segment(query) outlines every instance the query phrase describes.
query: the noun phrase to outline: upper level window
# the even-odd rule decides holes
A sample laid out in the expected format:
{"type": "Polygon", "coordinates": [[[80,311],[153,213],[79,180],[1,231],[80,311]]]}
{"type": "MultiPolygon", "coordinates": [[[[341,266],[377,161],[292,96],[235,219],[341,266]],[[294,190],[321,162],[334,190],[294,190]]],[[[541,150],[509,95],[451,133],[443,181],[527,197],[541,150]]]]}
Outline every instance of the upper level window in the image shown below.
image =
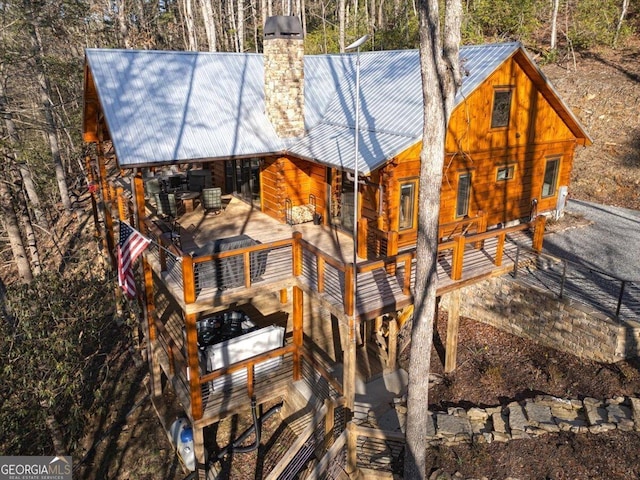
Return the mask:
{"type": "Polygon", "coordinates": [[[543,182],[541,195],[543,198],[548,197],[555,195],[558,177],[558,173],[560,158],[548,158],[545,165],[545,169],[543,182]]]}
{"type": "Polygon", "coordinates": [[[515,165],[507,165],[509,166],[498,167],[496,175],[496,181],[504,181],[513,179],[515,174],[515,165]]]}
{"type": "Polygon", "coordinates": [[[417,179],[401,183],[400,188],[399,220],[399,230],[407,230],[416,228],[417,216],[417,179]]]}
{"type": "Polygon", "coordinates": [[[499,88],[494,91],[493,107],[491,121],[491,128],[495,128],[508,127],[509,122],[512,94],[512,90],[509,88],[499,88]]]}
{"type": "Polygon", "coordinates": [[[469,204],[471,189],[471,173],[461,173],[458,178],[457,198],[456,209],[456,217],[462,217],[468,215],[469,209],[469,204]]]}

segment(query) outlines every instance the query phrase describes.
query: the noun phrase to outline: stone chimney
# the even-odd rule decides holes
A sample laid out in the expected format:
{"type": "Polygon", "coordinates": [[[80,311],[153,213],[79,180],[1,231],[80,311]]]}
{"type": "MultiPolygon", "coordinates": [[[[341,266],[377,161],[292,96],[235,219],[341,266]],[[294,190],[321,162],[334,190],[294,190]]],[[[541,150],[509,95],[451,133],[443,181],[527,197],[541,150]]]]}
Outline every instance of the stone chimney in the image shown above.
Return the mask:
{"type": "Polygon", "coordinates": [[[264,28],[264,41],[263,45],[264,59],[264,71],[265,105],[267,117],[274,127],[278,136],[282,138],[300,137],[304,135],[304,49],[302,29],[298,18],[293,16],[272,16],[267,19],[264,28]]]}

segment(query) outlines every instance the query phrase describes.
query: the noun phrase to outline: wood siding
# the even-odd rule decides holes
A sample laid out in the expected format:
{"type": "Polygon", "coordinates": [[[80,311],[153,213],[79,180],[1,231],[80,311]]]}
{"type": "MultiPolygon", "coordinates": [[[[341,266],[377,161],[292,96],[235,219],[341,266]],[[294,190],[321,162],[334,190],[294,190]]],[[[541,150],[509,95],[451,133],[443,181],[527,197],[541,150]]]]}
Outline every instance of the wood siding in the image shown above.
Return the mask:
{"type": "Polygon", "coordinates": [[[316,206],[316,211],[326,217],[326,167],[308,161],[286,157],[280,157],[266,160],[261,175],[262,211],[281,221],[285,221],[285,200],[290,199],[293,205],[301,205],[309,203],[310,194],[315,196],[316,206]]]}
{"type": "MultiPolygon", "coordinates": [[[[454,111],[450,120],[446,142],[446,153],[441,198],[440,223],[449,223],[460,219],[456,214],[458,181],[460,173],[471,173],[471,187],[468,216],[473,217],[483,212],[487,215],[487,224],[492,225],[530,217],[533,198],[538,201],[538,212],[553,210],[556,206],[558,187],[569,186],[576,138],[556,109],[561,107],[554,102],[553,107],[521,67],[523,60],[518,54],[495,72],[454,111]],[[509,88],[513,91],[508,126],[491,129],[491,116],[495,88],[509,88]],[[542,199],[542,186],[546,160],[559,157],[560,161],[554,195],[542,199]],[[513,165],[514,173],[513,179],[497,181],[497,169],[513,165]]],[[[418,143],[401,154],[379,170],[384,187],[383,217],[377,221],[381,228],[398,231],[400,187],[403,182],[419,176],[421,143],[418,143]]],[[[399,231],[398,244],[401,248],[415,243],[417,229],[399,231]]]]}

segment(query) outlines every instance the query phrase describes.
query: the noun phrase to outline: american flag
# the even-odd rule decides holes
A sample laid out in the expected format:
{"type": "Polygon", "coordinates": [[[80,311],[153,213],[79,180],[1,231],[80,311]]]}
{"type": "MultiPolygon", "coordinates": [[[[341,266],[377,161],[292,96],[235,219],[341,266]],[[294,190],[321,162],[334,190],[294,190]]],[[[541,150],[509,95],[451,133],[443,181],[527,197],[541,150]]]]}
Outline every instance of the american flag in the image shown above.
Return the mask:
{"type": "Polygon", "coordinates": [[[118,265],[118,284],[129,297],[134,297],[136,294],[136,289],[134,275],[133,263],[149,244],[150,240],[144,237],[141,233],[124,222],[120,222],[119,242],[117,247],[118,265]]]}

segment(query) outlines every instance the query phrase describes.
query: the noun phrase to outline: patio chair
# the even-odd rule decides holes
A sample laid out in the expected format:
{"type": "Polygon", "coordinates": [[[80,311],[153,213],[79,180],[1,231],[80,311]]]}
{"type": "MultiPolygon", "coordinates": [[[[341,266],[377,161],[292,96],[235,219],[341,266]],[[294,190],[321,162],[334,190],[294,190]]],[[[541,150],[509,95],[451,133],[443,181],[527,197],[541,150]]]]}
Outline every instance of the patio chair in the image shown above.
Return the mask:
{"type": "Polygon", "coordinates": [[[161,192],[155,195],[156,198],[157,214],[168,222],[171,228],[171,240],[179,246],[181,245],[180,234],[180,226],[177,220],[179,216],[180,206],[176,200],[176,195],[172,193],[161,192]]]}
{"type": "Polygon", "coordinates": [[[222,208],[221,189],[220,187],[215,187],[211,188],[206,188],[202,190],[201,197],[201,202],[206,215],[208,212],[213,211],[217,214],[221,213],[222,208]]]}
{"type": "Polygon", "coordinates": [[[156,194],[161,193],[161,187],[159,179],[155,178],[150,178],[145,181],[145,189],[146,197],[152,200],[156,201],[156,194]]]}

